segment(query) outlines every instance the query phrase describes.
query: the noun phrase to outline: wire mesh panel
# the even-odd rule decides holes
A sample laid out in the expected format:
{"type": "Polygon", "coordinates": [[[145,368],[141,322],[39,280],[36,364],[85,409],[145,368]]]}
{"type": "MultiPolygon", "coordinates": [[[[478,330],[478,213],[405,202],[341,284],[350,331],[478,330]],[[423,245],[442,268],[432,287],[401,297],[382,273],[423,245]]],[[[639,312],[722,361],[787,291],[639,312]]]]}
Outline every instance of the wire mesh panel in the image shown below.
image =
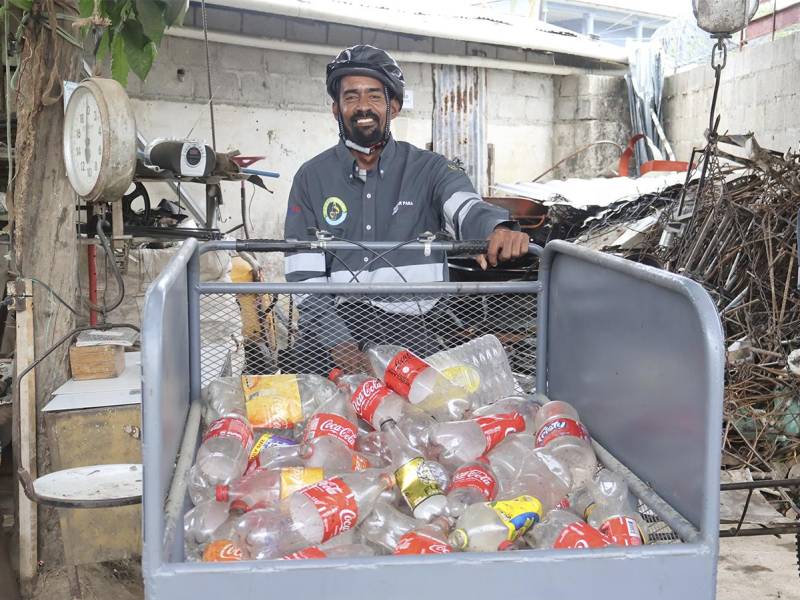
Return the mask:
{"type": "Polygon", "coordinates": [[[487,334],[494,334],[502,343],[520,387],[524,390],[532,389],[535,371],[536,329],[536,294],[513,294],[431,295],[407,294],[334,297],[322,294],[209,294],[201,296],[200,309],[201,333],[201,377],[203,384],[217,377],[226,375],[288,373],[313,373],[325,375],[335,366],[330,350],[348,334],[362,349],[368,344],[392,344],[402,346],[423,357],[460,345],[487,334]],[[231,324],[241,324],[239,331],[232,331],[231,324]]]}
{"type": "Polygon", "coordinates": [[[640,500],[638,508],[641,517],[644,524],[645,532],[650,544],[670,544],[681,543],[681,539],[653,510],[640,500]]]}

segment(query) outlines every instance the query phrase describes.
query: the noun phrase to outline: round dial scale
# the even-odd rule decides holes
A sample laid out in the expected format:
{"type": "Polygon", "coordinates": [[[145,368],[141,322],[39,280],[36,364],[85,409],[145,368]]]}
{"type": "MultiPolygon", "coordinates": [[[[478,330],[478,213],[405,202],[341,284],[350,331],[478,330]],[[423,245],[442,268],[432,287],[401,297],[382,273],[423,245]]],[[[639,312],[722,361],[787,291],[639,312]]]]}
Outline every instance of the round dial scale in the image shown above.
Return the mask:
{"type": "Polygon", "coordinates": [[[68,178],[76,193],[88,201],[118,201],[132,182],[136,163],[136,127],[131,103],[123,87],[112,79],[90,78],[77,86],[70,97],[65,114],[63,138],[64,159],[68,178]]]}

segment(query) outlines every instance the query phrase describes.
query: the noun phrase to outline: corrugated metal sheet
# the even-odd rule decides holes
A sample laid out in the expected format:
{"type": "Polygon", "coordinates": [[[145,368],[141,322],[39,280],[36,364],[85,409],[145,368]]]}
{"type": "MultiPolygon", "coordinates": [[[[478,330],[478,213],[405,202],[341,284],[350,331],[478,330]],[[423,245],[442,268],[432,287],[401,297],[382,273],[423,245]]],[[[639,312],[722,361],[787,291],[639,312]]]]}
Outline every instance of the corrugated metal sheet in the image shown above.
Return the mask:
{"type": "Polygon", "coordinates": [[[487,194],[488,178],[487,174],[488,164],[486,90],[486,71],[482,68],[447,65],[438,65],[433,67],[434,85],[433,149],[451,160],[460,161],[478,193],[487,194]]]}

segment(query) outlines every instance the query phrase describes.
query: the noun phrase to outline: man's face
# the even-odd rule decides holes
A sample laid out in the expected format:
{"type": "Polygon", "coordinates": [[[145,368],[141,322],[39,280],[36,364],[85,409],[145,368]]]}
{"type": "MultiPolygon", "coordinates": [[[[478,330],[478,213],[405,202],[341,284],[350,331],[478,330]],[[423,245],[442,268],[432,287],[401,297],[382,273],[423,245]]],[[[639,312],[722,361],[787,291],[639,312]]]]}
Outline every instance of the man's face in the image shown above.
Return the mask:
{"type": "MultiPolygon", "coordinates": [[[[364,76],[344,76],[340,82],[339,95],[339,100],[333,103],[333,114],[337,117],[341,114],[346,134],[349,139],[362,146],[369,147],[381,141],[386,126],[387,110],[384,87],[381,81],[375,78],[364,76]]],[[[394,98],[391,102],[391,119],[399,112],[399,103],[394,98]]]]}

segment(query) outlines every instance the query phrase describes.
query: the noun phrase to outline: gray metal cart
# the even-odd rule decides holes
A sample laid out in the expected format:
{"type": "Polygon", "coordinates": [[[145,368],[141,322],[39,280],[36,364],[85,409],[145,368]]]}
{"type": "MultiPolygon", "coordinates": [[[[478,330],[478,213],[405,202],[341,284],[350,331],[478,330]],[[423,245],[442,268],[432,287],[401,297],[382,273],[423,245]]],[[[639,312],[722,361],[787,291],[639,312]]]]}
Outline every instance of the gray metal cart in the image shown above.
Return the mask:
{"type": "MultiPolygon", "coordinates": [[[[679,276],[557,241],[530,251],[540,253],[539,281],[490,283],[390,284],[209,284],[198,281],[199,254],[212,250],[280,251],[312,247],[326,251],[353,246],[340,242],[287,243],[266,241],[198,243],[190,239],[147,293],[142,333],[144,505],[143,567],[148,600],[291,597],[412,599],[471,598],[581,598],[710,600],[715,597],[724,352],[721,326],[711,299],[698,284],[679,276]],[[284,311],[270,336],[269,352],[291,353],[305,333],[296,329],[296,304],[321,293],[365,306],[405,300],[409,314],[419,317],[423,333],[443,347],[465,336],[494,332],[514,355],[536,346],[536,359],[514,367],[536,380],[537,388],[575,405],[595,438],[602,461],[623,472],[640,501],[655,544],[640,547],[560,551],[531,550],[486,554],[461,553],[437,556],[381,557],[308,561],[251,561],[235,563],[185,563],[181,521],[188,504],[185,492],[186,475],[198,443],[200,386],[206,378],[276,365],[275,356],[255,367],[241,353],[220,355],[211,317],[222,296],[233,294],[244,312],[254,299],[271,312],[284,311]]],[[[396,244],[374,244],[364,249],[366,262],[378,260],[396,244]]],[[[435,242],[427,249],[453,251],[458,243],[435,242]]],[[[425,244],[409,244],[399,251],[423,251],[425,244]]]]}

